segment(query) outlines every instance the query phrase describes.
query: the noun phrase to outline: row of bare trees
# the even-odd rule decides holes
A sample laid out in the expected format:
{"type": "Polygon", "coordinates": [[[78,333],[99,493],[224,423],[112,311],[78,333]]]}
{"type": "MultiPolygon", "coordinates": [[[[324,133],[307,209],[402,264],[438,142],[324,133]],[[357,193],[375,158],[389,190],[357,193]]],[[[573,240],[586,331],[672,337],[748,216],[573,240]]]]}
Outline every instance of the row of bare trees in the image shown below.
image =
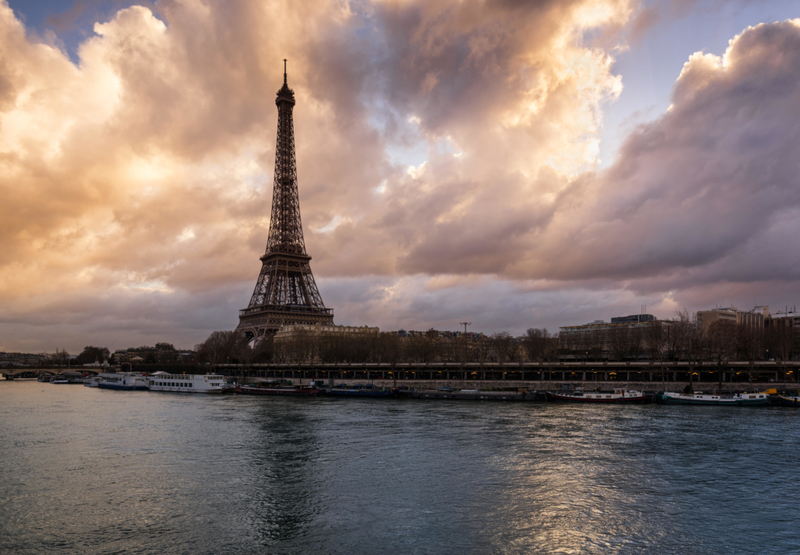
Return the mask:
{"type": "Polygon", "coordinates": [[[671,322],[657,322],[641,327],[614,326],[610,329],[558,336],[544,329],[530,328],[522,338],[516,338],[504,331],[488,337],[442,336],[435,330],[403,337],[392,333],[358,334],[325,334],[299,333],[279,341],[267,338],[254,344],[233,331],[216,331],[196,347],[198,360],[212,364],[231,363],[371,363],[483,362],[512,363],[528,361],[553,362],[564,359],[601,361],[648,360],[662,364],[668,361],[686,361],[691,369],[699,363],[713,362],[721,367],[733,360],[754,362],[768,358],[791,360],[797,350],[795,329],[788,327],[757,328],[720,322],[705,330],[697,326],[694,315],[682,310],[671,322]]]}
{"type": "Polygon", "coordinates": [[[390,333],[364,334],[322,334],[300,333],[277,341],[269,337],[253,344],[242,336],[231,331],[215,331],[202,343],[196,346],[199,361],[213,364],[232,363],[243,364],[272,362],[279,363],[303,363],[310,362],[333,363],[358,363],[363,362],[392,364],[410,362],[418,363],[437,362],[491,362],[510,363],[528,360],[555,361],[558,357],[557,336],[552,336],[545,330],[530,329],[524,339],[515,338],[506,332],[497,333],[489,337],[443,337],[435,330],[403,337],[390,333]]]}

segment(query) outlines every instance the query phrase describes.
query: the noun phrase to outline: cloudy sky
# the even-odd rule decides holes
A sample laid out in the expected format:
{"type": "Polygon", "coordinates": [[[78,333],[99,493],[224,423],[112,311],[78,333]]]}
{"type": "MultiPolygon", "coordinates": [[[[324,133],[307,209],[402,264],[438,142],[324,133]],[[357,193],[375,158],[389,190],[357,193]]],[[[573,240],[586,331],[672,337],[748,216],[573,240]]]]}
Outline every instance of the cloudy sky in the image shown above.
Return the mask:
{"type": "Polygon", "coordinates": [[[190,348],[214,330],[233,329],[255,286],[268,234],[277,115],[274,99],[282,80],[282,58],[289,58],[289,83],[298,98],[294,116],[301,204],[306,243],[320,291],[339,324],[379,326],[383,329],[457,329],[465,319],[475,331],[523,333],[527,327],[557,328],[646,310],[660,317],[722,305],[748,309],[765,303],[775,310],[800,303],[800,8],[796,1],[479,0],[157,0],[0,0],[0,351],[79,351],[88,343],[114,349],[166,341],[190,348]]]}

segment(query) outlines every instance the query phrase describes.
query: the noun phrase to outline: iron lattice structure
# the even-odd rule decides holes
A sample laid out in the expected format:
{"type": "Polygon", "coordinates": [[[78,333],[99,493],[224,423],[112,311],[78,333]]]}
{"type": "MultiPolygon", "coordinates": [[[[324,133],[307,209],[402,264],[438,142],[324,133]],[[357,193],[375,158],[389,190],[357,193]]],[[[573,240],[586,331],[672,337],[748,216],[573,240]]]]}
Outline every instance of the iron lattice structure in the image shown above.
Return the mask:
{"type": "Polygon", "coordinates": [[[279,115],[271,218],[266,253],[261,258],[262,268],[247,309],[240,310],[237,331],[252,339],[259,339],[278,330],[282,325],[333,323],[333,310],[325,307],[315,282],[310,266],[311,257],[307,254],[304,241],[300,212],[292,114],[295,103],[294,92],[288,87],[286,71],[284,66],[284,84],[277,94],[276,103],[279,115]]]}

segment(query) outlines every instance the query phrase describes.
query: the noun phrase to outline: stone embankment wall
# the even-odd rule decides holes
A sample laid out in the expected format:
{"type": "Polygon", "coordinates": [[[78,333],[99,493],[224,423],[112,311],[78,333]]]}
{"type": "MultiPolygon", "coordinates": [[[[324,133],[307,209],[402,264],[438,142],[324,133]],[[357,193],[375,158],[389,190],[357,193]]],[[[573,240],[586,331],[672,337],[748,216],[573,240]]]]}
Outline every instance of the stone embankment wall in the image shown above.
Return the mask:
{"type": "MultiPolygon", "coordinates": [[[[663,383],[659,381],[627,382],[619,381],[575,382],[528,380],[524,381],[498,380],[388,380],[376,379],[372,380],[349,379],[345,382],[350,386],[368,383],[380,388],[405,387],[409,389],[438,389],[442,387],[450,387],[456,389],[508,390],[513,389],[524,389],[534,391],[559,391],[566,382],[573,389],[581,388],[585,391],[601,390],[608,391],[618,388],[642,391],[662,391],[681,392],[690,383],[681,381],[663,383]]],[[[736,382],[722,384],[721,392],[748,391],[774,389],[781,391],[800,389],[797,383],[792,382],[782,383],[757,383],[736,382]]],[[[711,392],[720,389],[718,383],[708,382],[693,382],[694,392],[711,392]]],[[[302,379],[294,378],[292,384],[307,384],[313,380],[306,378],[302,379]]],[[[265,378],[246,378],[245,381],[249,383],[261,381],[265,378]]],[[[317,383],[328,383],[317,379],[317,383]]],[[[338,384],[343,380],[334,380],[338,384]]]]}

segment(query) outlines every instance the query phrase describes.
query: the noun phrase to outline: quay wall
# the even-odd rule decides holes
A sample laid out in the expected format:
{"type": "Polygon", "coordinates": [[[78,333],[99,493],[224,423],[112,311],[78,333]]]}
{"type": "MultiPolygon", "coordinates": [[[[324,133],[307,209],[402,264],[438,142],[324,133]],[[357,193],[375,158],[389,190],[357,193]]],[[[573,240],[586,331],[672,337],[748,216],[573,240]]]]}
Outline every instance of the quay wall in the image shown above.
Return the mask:
{"type": "MultiPolygon", "coordinates": [[[[596,382],[537,380],[423,380],[356,379],[345,381],[349,386],[370,384],[380,388],[404,387],[410,389],[428,390],[442,388],[496,390],[524,389],[531,391],[561,391],[564,384],[568,384],[571,389],[581,388],[585,391],[608,391],[619,388],[641,391],[656,392],[662,391],[681,392],[690,383],[686,381],[600,381],[596,382]]],[[[705,382],[692,382],[694,392],[726,392],[774,389],[781,391],[789,391],[800,390],[800,385],[793,382],[769,383],[749,383],[745,382],[723,383],[720,389],[719,383],[705,382]]],[[[315,380],[311,378],[290,378],[293,384],[306,384],[315,380]]],[[[244,383],[254,383],[265,379],[246,377],[244,383]]],[[[329,382],[317,379],[316,383],[329,382]]],[[[334,383],[340,383],[339,379],[334,383]]]]}

